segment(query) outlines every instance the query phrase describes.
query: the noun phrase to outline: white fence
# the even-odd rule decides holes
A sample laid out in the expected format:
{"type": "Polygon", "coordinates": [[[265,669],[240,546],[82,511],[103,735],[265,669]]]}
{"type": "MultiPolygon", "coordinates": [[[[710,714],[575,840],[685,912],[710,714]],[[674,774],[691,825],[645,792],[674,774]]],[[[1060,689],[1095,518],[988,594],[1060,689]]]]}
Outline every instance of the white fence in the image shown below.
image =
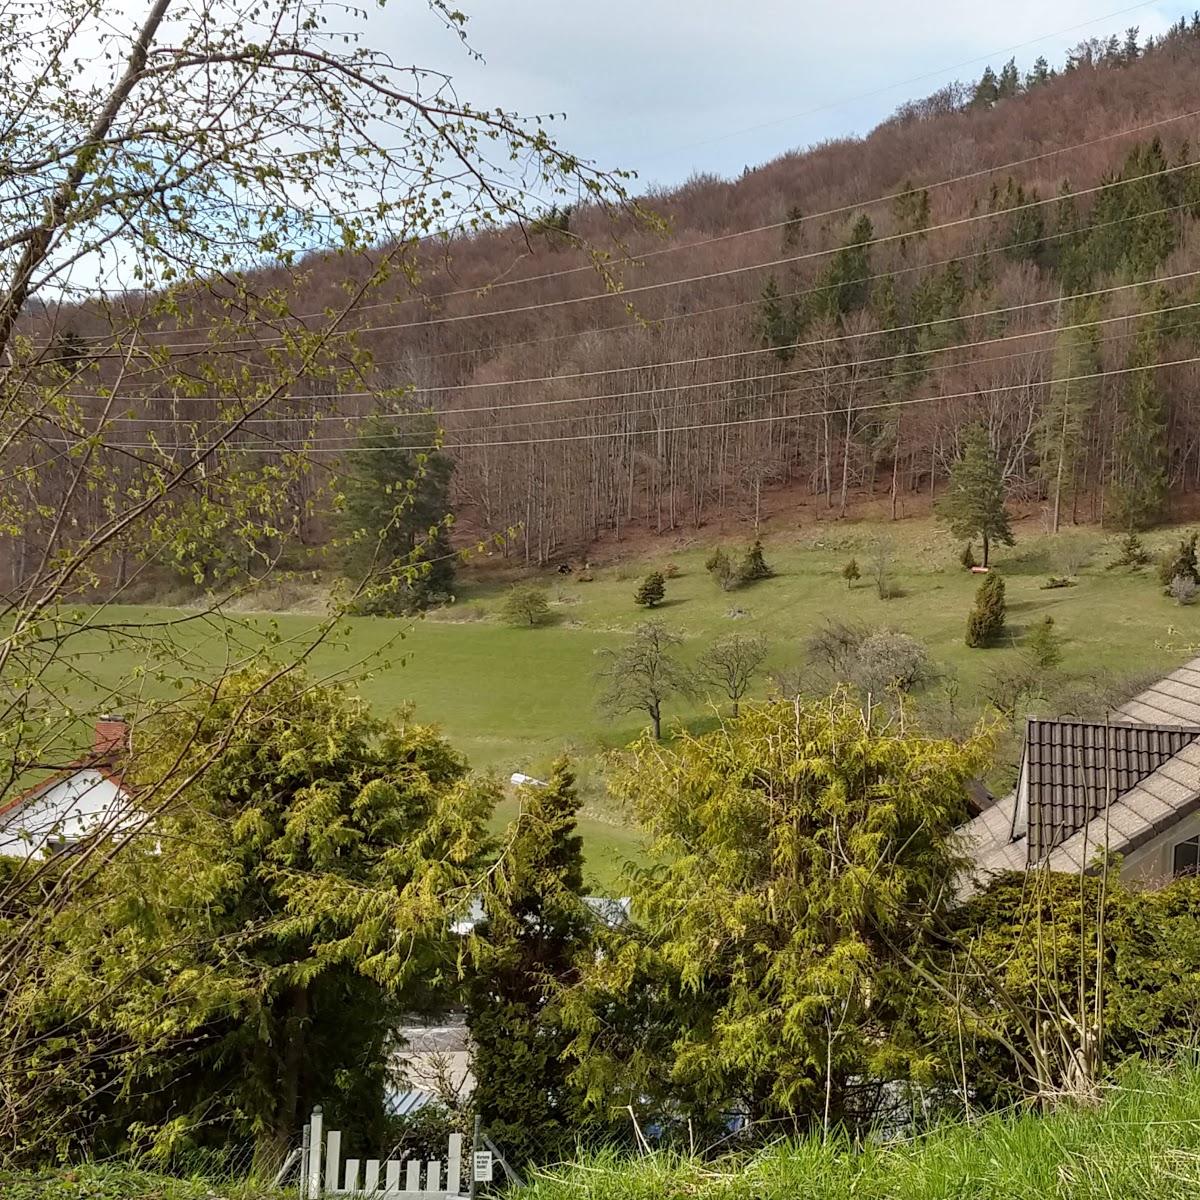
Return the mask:
{"type": "Polygon", "coordinates": [[[341,1131],[323,1129],[323,1113],[319,1107],[314,1110],[306,1131],[305,1150],[301,1162],[301,1195],[311,1200],[331,1195],[369,1197],[419,1197],[423,1200],[457,1200],[462,1194],[462,1134],[450,1134],[446,1159],[427,1162],[347,1158],[343,1164],[341,1157],[341,1131]]]}

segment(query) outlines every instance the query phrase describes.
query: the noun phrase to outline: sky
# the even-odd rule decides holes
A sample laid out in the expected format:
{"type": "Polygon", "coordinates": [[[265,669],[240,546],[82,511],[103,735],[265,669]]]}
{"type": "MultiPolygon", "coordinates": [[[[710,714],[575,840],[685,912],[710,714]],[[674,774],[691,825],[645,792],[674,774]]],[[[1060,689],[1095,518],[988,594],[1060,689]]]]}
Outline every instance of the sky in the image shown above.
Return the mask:
{"type": "Polygon", "coordinates": [[[1141,38],[1162,32],[1192,5],[1156,2],[1122,6],[1118,0],[908,0],[807,0],[607,0],[595,5],[573,0],[485,0],[468,4],[470,43],[484,58],[477,63],[431,15],[421,0],[405,0],[369,12],[366,40],[403,62],[437,67],[452,74],[460,95],[477,104],[531,113],[566,113],[566,121],[551,125],[562,145],[604,167],[635,169],[644,185],[671,186],[700,171],[729,177],[791,149],[839,136],[865,133],[904,101],[929,94],[952,79],[974,80],[990,61],[996,70],[1012,55],[1024,70],[1042,53],[1056,66],[1079,40],[1140,26],[1141,38]]]}

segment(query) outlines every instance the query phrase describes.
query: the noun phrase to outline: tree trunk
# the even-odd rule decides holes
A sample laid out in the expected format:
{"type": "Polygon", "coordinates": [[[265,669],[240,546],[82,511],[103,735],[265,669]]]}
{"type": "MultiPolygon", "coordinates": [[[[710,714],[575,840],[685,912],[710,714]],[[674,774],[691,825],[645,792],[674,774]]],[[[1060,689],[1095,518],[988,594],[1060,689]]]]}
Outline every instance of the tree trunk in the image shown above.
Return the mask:
{"type": "Polygon", "coordinates": [[[652,723],[653,735],[656,740],[661,740],[661,712],[659,704],[655,704],[650,711],[652,723]]]}
{"type": "Polygon", "coordinates": [[[309,1013],[309,994],[307,986],[296,985],[287,993],[287,1010],[283,1022],[283,1036],[278,1083],[278,1097],[270,1127],[261,1132],[256,1141],[253,1166],[254,1177],[259,1180],[269,1179],[280,1167],[291,1143],[299,1130],[300,1077],[304,1059],[305,1038],[309,1013]]]}
{"type": "Polygon", "coordinates": [[[985,532],[982,536],[982,543],[983,559],[982,563],[983,567],[987,568],[989,564],[989,540],[988,536],[985,532]]]}

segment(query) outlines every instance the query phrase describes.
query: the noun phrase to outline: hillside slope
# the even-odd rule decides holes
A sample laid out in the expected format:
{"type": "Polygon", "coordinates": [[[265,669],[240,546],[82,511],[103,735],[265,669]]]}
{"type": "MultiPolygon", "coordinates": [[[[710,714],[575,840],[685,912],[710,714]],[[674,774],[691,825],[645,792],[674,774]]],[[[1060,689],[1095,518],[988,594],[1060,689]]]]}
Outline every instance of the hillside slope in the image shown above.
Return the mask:
{"type": "MultiPolygon", "coordinates": [[[[833,517],[866,492],[900,516],[944,480],[966,422],[985,421],[1016,498],[1046,503],[1054,521],[1101,520],[1113,527],[1152,525],[1200,481],[1196,296],[1200,273],[1200,110],[1193,87],[1200,65],[1200,17],[1146,47],[1118,37],[1081,46],[1062,70],[1005,71],[908,105],[869,135],[784,155],[731,181],[703,177],[647,199],[667,224],[665,236],[634,222],[614,232],[589,205],[552,213],[531,227],[452,237],[444,247],[420,251],[419,278],[354,317],[374,365],[281,397],[238,433],[244,457],[314,446],[334,475],[347,468],[363,414],[381,408],[380,389],[397,388],[395,429],[415,446],[430,442],[413,409],[433,409],[454,462],[458,527],[472,535],[517,529],[508,550],[535,564],[582,552],[598,539],[757,517],[776,495],[813,497],[833,517]],[[609,282],[596,271],[592,254],[607,254],[609,282]]],[[[190,453],[217,423],[225,396],[205,398],[203,357],[192,356],[168,390],[151,377],[122,396],[122,453],[145,444],[166,455],[190,453]]],[[[317,315],[371,268],[371,262],[313,258],[293,311],[317,315]]],[[[314,476],[279,497],[278,525],[313,546],[328,539],[327,503],[314,476]]],[[[247,389],[269,356],[261,349],[245,352],[247,389]]],[[[266,269],[253,283],[263,291],[294,276],[266,269]]],[[[21,536],[36,546],[36,520],[21,536]]],[[[79,311],[79,333],[95,331],[79,311]]]]}

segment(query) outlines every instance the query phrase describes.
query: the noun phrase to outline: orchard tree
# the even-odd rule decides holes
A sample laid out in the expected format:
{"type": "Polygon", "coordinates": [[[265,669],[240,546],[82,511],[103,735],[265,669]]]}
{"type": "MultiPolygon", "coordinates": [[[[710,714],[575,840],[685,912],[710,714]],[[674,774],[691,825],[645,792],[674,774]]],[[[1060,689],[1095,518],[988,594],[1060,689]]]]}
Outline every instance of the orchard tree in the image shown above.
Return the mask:
{"type": "Polygon", "coordinates": [[[959,744],[881,722],[842,692],[823,700],[756,704],[709,734],[682,737],[667,749],[644,737],[612,781],[613,791],[639,817],[655,868],[625,882],[633,903],[633,924],[610,935],[563,1002],[568,1023],[576,1031],[574,1080],[596,1107],[645,1114],[670,1111],[705,1131],[733,1110],[798,1131],[870,1120],[878,1087],[929,1067],[923,1037],[910,1023],[918,981],[905,962],[927,957],[937,944],[939,920],[954,903],[956,877],[962,866],[954,832],[966,815],[967,785],[989,761],[986,738],[959,744]]]}
{"type": "Polygon", "coordinates": [[[698,680],[720,691],[731,703],[733,717],[738,715],[740,702],[745,695],[768,653],[767,641],[760,635],[731,634],[716,641],[705,650],[698,661],[696,675],[698,680]]]}
{"type": "Polygon", "coordinates": [[[982,545],[982,566],[988,567],[990,546],[994,542],[1010,546],[1014,544],[1009,515],[1005,505],[1005,491],[1001,466],[990,444],[986,428],[979,423],[968,428],[964,436],[962,454],[952,469],[949,490],[937,504],[938,515],[947,522],[953,536],[958,539],[980,537],[982,545]]]}
{"type": "Polygon", "coordinates": [[[558,989],[573,983],[581,960],[591,949],[592,917],[583,900],[582,841],[575,827],[579,805],[573,773],[565,759],[557,762],[547,786],[522,790],[520,811],[502,838],[503,853],[482,890],[483,919],[470,936],[466,1008],[472,1048],[471,1067],[476,1084],[472,1102],[490,1136],[519,1164],[539,1155],[545,1160],[567,1150],[577,1101],[567,1079],[570,1065],[565,1053],[571,1036],[561,1027],[556,1001],[558,989]]]}
{"type": "Polygon", "coordinates": [[[654,739],[661,739],[662,705],[673,696],[689,696],[693,689],[691,677],[673,654],[682,641],[660,621],[652,620],[639,626],[626,646],[618,651],[606,650],[607,664],[597,675],[603,687],[600,706],[612,715],[641,711],[650,719],[654,739]]]}
{"type": "Polygon", "coordinates": [[[551,613],[549,601],[544,588],[531,584],[516,584],[510,589],[501,605],[501,614],[508,623],[513,625],[536,626],[544,624],[549,620],[551,613]]]}

